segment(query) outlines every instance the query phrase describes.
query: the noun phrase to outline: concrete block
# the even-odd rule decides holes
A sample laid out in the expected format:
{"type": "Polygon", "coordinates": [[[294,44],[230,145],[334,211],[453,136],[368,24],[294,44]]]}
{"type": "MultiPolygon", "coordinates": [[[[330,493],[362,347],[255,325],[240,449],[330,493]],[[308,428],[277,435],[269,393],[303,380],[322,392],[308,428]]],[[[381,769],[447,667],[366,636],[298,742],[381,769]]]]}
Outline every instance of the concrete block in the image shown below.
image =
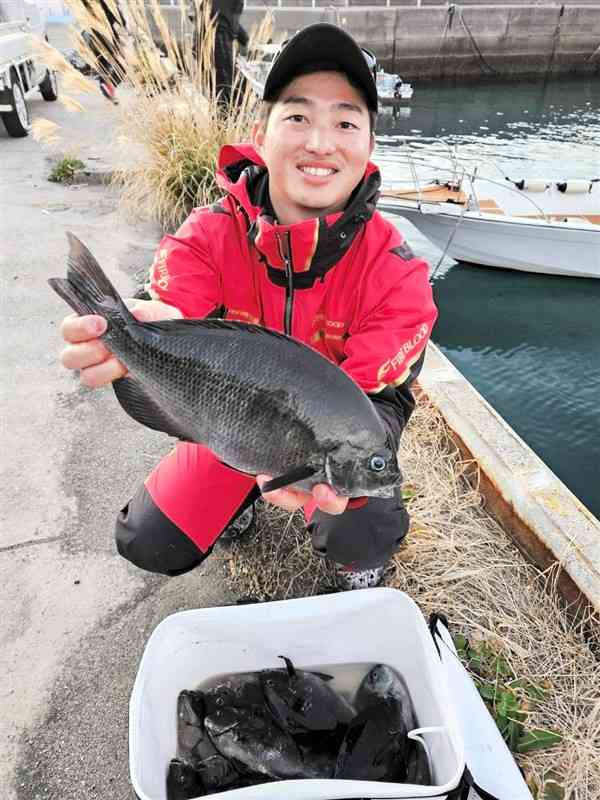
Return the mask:
{"type": "Polygon", "coordinates": [[[419,378],[419,386],[441,413],[460,447],[474,459],[481,471],[481,488],[488,510],[496,517],[526,555],[543,570],[558,561],[561,568],[558,585],[567,600],[576,604],[584,600],[600,612],[600,523],[435,346],[429,344],[424,368],[419,378]]]}

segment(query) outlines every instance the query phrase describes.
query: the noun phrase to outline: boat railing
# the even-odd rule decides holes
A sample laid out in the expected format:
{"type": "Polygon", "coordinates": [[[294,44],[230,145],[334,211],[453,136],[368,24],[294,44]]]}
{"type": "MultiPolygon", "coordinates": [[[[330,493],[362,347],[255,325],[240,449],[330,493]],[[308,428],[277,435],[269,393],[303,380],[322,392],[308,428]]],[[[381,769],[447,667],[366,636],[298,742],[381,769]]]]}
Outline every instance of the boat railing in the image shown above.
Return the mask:
{"type": "MultiPolygon", "coordinates": [[[[461,191],[466,195],[466,210],[473,211],[481,216],[486,211],[481,209],[480,198],[483,184],[493,185],[518,196],[530,204],[542,221],[552,225],[552,219],[548,214],[532,197],[516,187],[492,158],[477,158],[478,163],[471,165],[458,152],[458,146],[435,137],[398,136],[393,138],[394,143],[401,143],[399,157],[395,158],[395,165],[403,165],[409,169],[412,186],[403,185],[402,190],[394,190],[393,194],[400,198],[402,194],[411,195],[420,207],[422,203],[443,202],[432,200],[425,188],[435,184],[448,187],[458,197],[454,202],[463,205],[461,191]],[[503,182],[481,174],[480,168],[483,163],[492,166],[503,176],[503,182]],[[419,172],[420,168],[426,169],[430,174],[425,178],[419,172]],[[439,158],[447,163],[439,163],[439,158]]],[[[385,140],[378,139],[382,144],[385,140]]]]}

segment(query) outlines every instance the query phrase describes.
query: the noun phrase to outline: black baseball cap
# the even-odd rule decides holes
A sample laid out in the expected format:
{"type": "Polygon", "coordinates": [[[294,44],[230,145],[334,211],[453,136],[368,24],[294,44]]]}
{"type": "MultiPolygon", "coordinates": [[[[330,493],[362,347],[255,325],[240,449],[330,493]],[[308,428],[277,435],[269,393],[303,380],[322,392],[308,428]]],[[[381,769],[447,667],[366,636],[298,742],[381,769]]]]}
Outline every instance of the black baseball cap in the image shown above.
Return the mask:
{"type": "Polygon", "coordinates": [[[303,65],[310,62],[320,63],[324,61],[338,65],[341,71],[350,77],[363,90],[369,110],[378,112],[378,97],[375,79],[376,65],[376,58],[371,52],[360,47],[350,35],[337,26],[327,23],[317,23],[304,28],[283,44],[270,69],[263,89],[263,100],[268,101],[275,99],[281,91],[295,76],[303,65]]]}

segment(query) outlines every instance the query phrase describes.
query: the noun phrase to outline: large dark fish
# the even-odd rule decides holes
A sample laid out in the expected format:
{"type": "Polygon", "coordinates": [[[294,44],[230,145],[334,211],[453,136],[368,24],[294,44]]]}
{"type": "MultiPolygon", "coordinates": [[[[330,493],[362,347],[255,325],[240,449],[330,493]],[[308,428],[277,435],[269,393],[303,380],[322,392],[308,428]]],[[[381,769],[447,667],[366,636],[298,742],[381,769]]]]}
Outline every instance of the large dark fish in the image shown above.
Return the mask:
{"type": "Polygon", "coordinates": [[[388,700],[378,700],[358,713],[351,723],[340,748],[335,769],[334,777],[340,779],[384,781],[404,781],[406,774],[406,729],[399,706],[395,702],[388,700]]]}
{"type": "Polygon", "coordinates": [[[385,429],[369,398],[347,374],[311,348],[283,334],[252,325],[214,320],[174,320],[144,324],[136,321],[88,249],[70,233],[67,279],[50,278],[49,284],[79,315],[100,314],[109,325],[101,340],[128,368],[129,376],[113,384],[117,397],[128,414],[144,425],[179,438],[206,445],[226,464],[250,475],[265,474],[276,476],[264,491],[291,484],[309,490],[317,483],[326,482],[344,496],[389,496],[402,479],[395,450],[388,442],[385,429]]]}
{"type": "Polygon", "coordinates": [[[376,663],[365,676],[358,687],[354,701],[355,708],[360,711],[379,699],[393,699],[400,705],[405,726],[408,732],[418,727],[413,704],[405,681],[396,671],[386,665],[376,663]]]}
{"type": "Polygon", "coordinates": [[[355,713],[351,705],[328,685],[332,676],[296,669],[289,658],[282,656],[286,664],[286,669],[270,669],[261,671],[260,675],[268,708],[281,727],[290,733],[299,747],[303,757],[305,777],[329,778],[333,776],[336,756],[349,724],[355,713]]]}
{"type": "Polygon", "coordinates": [[[256,706],[245,708],[236,708],[232,706],[216,712],[205,719],[205,725],[215,746],[222,755],[252,772],[259,773],[278,779],[305,778],[303,760],[300,750],[288,733],[279,728],[266,708],[256,706]]]}
{"type": "Polygon", "coordinates": [[[327,683],[332,677],[308,671],[296,669],[290,659],[282,656],[286,664],[286,669],[277,669],[263,670],[260,675],[267,704],[276,719],[282,727],[293,735],[329,732],[333,732],[342,727],[344,731],[356,713],[351,705],[332,689],[327,683]]]}

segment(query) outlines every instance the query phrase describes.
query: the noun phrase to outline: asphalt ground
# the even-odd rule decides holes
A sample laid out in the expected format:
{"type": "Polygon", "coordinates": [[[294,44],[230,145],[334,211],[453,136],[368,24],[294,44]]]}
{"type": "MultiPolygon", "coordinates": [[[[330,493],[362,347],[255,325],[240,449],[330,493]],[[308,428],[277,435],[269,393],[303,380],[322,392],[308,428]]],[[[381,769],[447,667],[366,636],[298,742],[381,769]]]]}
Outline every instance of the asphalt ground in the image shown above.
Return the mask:
{"type": "Polygon", "coordinates": [[[68,186],[47,182],[53,156],[70,151],[98,169],[110,169],[116,153],[109,142],[113,124],[112,109],[100,95],[78,97],[88,110],[87,114],[71,114],[58,102],[30,101],[31,117],[48,117],[61,126],[62,141],[50,151],[32,138],[10,139],[0,124],[0,299],[2,334],[0,338],[1,431],[0,528],[0,742],[0,783],[2,800],[122,800],[133,797],[128,774],[128,699],[148,635],[164,617],[178,610],[228,604],[234,601],[226,587],[223,556],[218,553],[189,575],[171,579],[140,572],[117,554],[113,538],[114,516],[157,461],[172,447],[172,440],[137,425],[121,411],[110,389],[91,392],[80,387],[76,376],[61,367],[59,323],[69,309],[47,286],[47,277],[65,275],[67,248],[66,231],[74,231],[90,248],[125,297],[137,286],[135,279],[150,263],[161,232],[151,224],[129,225],[118,211],[116,191],[100,185],[68,186]]]}

